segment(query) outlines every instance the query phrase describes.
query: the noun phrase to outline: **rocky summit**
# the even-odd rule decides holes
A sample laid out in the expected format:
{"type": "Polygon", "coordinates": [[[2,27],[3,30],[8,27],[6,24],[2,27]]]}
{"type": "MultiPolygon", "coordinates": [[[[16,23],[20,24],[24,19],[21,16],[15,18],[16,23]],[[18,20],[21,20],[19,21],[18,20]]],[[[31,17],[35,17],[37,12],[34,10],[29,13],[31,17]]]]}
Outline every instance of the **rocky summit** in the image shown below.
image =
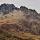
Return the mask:
{"type": "Polygon", "coordinates": [[[14,6],[16,5],[12,4],[4,4],[6,3],[0,5],[0,40],[40,40],[40,14],[35,11],[37,10],[31,9],[26,8],[28,7],[22,6],[19,8],[14,6]]]}

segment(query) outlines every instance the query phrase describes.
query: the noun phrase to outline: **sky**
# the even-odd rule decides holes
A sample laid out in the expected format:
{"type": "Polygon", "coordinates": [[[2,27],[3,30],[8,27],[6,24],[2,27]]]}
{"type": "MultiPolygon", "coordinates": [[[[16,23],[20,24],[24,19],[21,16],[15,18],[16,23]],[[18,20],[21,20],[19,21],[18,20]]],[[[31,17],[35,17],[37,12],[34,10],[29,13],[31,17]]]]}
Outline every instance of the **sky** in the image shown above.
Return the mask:
{"type": "Polygon", "coordinates": [[[28,8],[33,9],[35,9],[39,14],[40,12],[40,0],[0,0],[0,4],[6,3],[11,4],[11,3],[15,5],[16,7],[25,6],[28,8]]]}

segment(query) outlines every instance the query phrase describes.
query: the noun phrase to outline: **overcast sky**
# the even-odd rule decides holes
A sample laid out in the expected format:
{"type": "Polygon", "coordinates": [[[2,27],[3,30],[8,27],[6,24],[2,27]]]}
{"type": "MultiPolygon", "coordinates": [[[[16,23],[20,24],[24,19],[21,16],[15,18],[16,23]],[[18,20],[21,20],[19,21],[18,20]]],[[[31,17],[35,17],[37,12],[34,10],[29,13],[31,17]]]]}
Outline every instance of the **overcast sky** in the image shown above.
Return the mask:
{"type": "Polygon", "coordinates": [[[19,7],[22,6],[20,5],[25,6],[29,8],[34,9],[38,12],[40,12],[40,0],[0,0],[0,4],[7,3],[11,3],[9,4],[13,3],[15,6],[19,7]]]}

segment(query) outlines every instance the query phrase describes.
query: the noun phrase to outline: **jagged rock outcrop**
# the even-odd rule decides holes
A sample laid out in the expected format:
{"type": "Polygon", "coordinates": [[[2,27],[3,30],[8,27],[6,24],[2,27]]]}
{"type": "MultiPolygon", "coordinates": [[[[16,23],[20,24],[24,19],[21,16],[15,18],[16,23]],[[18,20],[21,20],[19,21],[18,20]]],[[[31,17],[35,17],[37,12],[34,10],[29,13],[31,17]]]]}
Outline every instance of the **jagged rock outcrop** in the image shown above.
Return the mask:
{"type": "Polygon", "coordinates": [[[16,7],[12,4],[4,4],[6,3],[0,5],[0,13],[3,12],[3,14],[6,14],[14,10],[15,8],[16,7]]]}
{"type": "Polygon", "coordinates": [[[28,15],[29,15],[34,18],[37,19],[39,14],[34,10],[26,8],[25,6],[21,6],[20,9],[22,11],[28,15]]]}
{"type": "Polygon", "coordinates": [[[0,5],[0,10],[3,11],[3,12],[9,10],[7,11],[11,11],[15,9],[15,6],[12,4],[4,4],[6,3],[0,5]]]}
{"type": "Polygon", "coordinates": [[[6,14],[13,11],[14,10],[20,10],[29,15],[35,18],[36,17],[37,17],[37,19],[39,14],[34,10],[26,8],[28,7],[22,6],[19,8],[15,7],[15,5],[13,4],[4,4],[6,3],[0,5],[0,14],[3,14],[1,13],[6,14]]]}

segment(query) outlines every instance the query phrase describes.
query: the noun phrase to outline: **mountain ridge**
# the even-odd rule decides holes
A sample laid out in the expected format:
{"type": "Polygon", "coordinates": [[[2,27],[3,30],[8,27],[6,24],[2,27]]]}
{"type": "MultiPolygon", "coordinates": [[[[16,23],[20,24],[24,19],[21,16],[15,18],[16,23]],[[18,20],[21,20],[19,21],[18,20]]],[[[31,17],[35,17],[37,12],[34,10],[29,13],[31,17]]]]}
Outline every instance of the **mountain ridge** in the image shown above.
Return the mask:
{"type": "MultiPolygon", "coordinates": [[[[29,9],[27,8],[28,7],[22,6],[20,8],[15,7],[13,4],[3,4],[0,6],[0,33],[5,32],[6,33],[6,32],[12,35],[12,38],[15,36],[15,37],[17,37],[18,40],[20,39],[20,40],[29,40],[29,39],[32,40],[33,39],[33,40],[39,39],[40,38],[40,14],[38,14],[35,10],[29,9]],[[8,7],[6,8],[6,7],[8,7]],[[1,7],[2,6],[2,7],[1,7]],[[8,8],[8,9],[7,8],[8,8]],[[32,37],[33,37],[33,38],[32,37]],[[35,37],[35,38],[34,37],[35,37]]],[[[6,36],[7,34],[5,34],[6,36]]],[[[11,40],[13,40],[13,39],[11,39],[11,40]]],[[[3,35],[4,35],[4,34],[3,35]]],[[[10,40],[10,39],[9,40],[10,40]]]]}

